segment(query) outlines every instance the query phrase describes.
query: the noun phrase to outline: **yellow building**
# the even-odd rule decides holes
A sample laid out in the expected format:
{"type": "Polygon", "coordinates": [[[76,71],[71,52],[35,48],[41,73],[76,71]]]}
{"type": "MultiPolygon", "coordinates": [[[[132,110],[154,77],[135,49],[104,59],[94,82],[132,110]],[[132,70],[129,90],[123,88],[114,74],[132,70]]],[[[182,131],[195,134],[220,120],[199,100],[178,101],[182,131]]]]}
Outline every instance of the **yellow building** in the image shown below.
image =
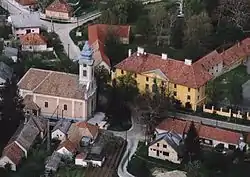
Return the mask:
{"type": "Polygon", "coordinates": [[[159,88],[163,86],[163,87],[177,99],[181,101],[184,107],[187,103],[191,104],[192,109],[196,110],[197,105],[202,105],[205,101],[205,84],[213,77],[209,73],[204,70],[200,64],[192,64],[192,61],[187,59],[186,58],[184,62],[168,58],[167,54],[162,54],[162,56],[152,54],[144,52],[143,48],[138,47],[138,51],[132,54],[129,50],[129,57],[124,60],[115,66],[116,70],[112,75],[112,79],[128,73],[133,73],[133,76],[137,81],[140,92],[144,92],[147,90],[152,91],[152,86],[155,80],[159,88]]]}

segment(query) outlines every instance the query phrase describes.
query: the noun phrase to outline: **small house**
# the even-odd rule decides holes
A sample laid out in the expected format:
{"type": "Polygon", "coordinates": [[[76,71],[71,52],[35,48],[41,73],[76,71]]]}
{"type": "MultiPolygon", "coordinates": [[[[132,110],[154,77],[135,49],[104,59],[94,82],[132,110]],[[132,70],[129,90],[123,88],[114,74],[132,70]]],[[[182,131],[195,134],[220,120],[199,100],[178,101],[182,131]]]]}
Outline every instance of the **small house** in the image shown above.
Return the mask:
{"type": "Polygon", "coordinates": [[[47,51],[47,41],[45,37],[39,34],[35,33],[30,33],[26,34],[22,36],[20,36],[21,48],[22,51],[29,51],[33,52],[33,51],[37,52],[42,51],[47,51]]]}
{"type": "Polygon", "coordinates": [[[73,8],[71,7],[69,3],[68,3],[64,0],[55,0],[53,3],[48,6],[45,10],[46,17],[54,19],[56,19],[69,20],[72,16],[73,12],[73,8]]]}
{"type": "Polygon", "coordinates": [[[58,170],[60,163],[62,159],[62,158],[61,154],[55,151],[54,151],[50,157],[48,157],[48,161],[47,159],[45,167],[46,172],[50,172],[54,173],[58,170]]]}
{"type": "Polygon", "coordinates": [[[11,15],[8,20],[12,25],[12,33],[17,37],[30,33],[35,33],[39,34],[40,33],[40,29],[42,26],[40,19],[40,17],[39,13],[30,13],[28,14],[23,14],[15,15],[11,15]]]}
{"type": "Polygon", "coordinates": [[[181,136],[173,132],[167,132],[157,135],[157,136],[155,140],[151,142],[148,148],[148,156],[156,158],[163,160],[167,160],[174,163],[180,164],[181,162],[180,153],[181,155],[180,148],[180,144],[182,140],[181,136]]]}
{"type": "Polygon", "coordinates": [[[60,144],[56,151],[57,152],[62,155],[62,156],[66,158],[70,158],[70,160],[73,156],[74,155],[76,154],[77,150],[77,146],[69,140],[66,140],[61,143],[60,144]]]}
{"type": "Polygon", "coordinates": [[[5,46],[3,50],[3,55],[4,55],[9,58],[10,58],[15,62],[17,62],[18,58],[18,49],[17,48],[9,47],[5,46]]]}
{"type": "Polygon", "coordinates": [[[37,7],[38,1],[34,0],[15,0],[16,2],[22,6],[27,9],[35,9],[33,8],[37,7]]]}
{"type": "Polygon", "coordinates": [[[65,141],[67,136],[67,133],[71,125],[71,122],[63,119],[62,119],[58,121],[52,131],[51,136],[52,139],[56,139],[61,141],[65,141]]]}

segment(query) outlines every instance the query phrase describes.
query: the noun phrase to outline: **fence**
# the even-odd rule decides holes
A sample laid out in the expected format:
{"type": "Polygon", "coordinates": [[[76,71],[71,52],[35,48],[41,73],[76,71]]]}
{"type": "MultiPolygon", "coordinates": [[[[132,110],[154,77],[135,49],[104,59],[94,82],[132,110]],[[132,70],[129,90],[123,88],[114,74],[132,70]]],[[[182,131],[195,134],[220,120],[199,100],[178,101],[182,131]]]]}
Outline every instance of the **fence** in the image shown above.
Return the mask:
{"type": "MultiPolygon", "coordinates": [[[[239,118],[240,119],[244,118],[244,113],[240,111],[238,111],[235,113],[232,112],[232,109],[228,109],[228,111],[224,110],[222,109],[224,108],[221,108],[218,110],[215,109],[213,105],[211,108],[210,110],[210,108],[206,108],[206,105],[203,105],[203,112],[207,113],[214,114],[227,117],[239,118]]],[[[250,120],[250,116],[249,112],[246,112],[246,119],[249,120],[250,120]]]]}

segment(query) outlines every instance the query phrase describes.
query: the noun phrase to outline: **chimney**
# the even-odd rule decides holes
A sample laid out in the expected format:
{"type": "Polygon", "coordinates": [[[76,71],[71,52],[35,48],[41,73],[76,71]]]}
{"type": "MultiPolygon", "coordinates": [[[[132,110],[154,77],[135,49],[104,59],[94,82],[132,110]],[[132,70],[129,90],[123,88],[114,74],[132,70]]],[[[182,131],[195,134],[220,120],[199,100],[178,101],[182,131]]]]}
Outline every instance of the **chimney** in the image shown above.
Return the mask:
{"type": "Polygon", "coordinates": [[[132,49],[129,49],[128,52],[128,57],[130,57],[132,53],[132,49]]]}
{"type": "Polygon", "coordinates": [[[167,54],[163,53],[162,54],[162,59],[166,60],[168,58],[167,54]]]}
{"type": "Polygon", "coordinates": [[[144,48],[140,47],[137,47],[137,56],[141,55],[139,54],[144,54],[144,48]]]}
{"type": "Polygon", "coordinates": [[[192,60],[189,59],[185,59],[184,63],[187,65],[192,65],[192,60]]]}

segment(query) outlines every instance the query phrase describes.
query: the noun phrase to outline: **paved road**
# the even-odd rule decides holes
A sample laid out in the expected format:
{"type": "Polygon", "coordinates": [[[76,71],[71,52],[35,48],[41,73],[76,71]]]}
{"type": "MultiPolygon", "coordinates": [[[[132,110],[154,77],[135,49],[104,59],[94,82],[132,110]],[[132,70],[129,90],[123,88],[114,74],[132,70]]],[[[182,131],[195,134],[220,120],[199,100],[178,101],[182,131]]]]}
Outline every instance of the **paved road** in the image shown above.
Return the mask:
{"type": "MultiPolygon", "coordinates": [[[[58,34],[63,45],[66,53],[68,54],[71,59],[75,59],[80,53],[79,47],[76,45],[74,43],[70,37],[69,34],[70,31],[76,27],[77,27],[77,24],[66,24],[54,23],[54,31],[58,34]]],[[[25,14],[30,13],[29,11],[25,9],[13,0],[2,0],[2,7],[9,11],[11,15],[12,13],[13,15],[17,14],[25,14]]],[[[87,14],[80,19],[78,23],[78,25],[81,25],[97,18],[101,15],[98,11],[97,13],[92,14],[94,13],[87,14]]],[[[43,26],[44,26],[50,31],[52,28],[52,23],[47,21],[41,20],[43,26]]]]}
{"type": "Polygon", "coordinates": [[[175,113],[174,117],[175,115],[178,118],[185,120],[191,120],[197,122],[202,122],[204,124],[208,125],[215,126],[227,129],[235,130],[237,131],[250,132],[250,126],[243,125],[237,124],[221,121],[219,121],[207,118],[196,116],[189,115],[187,114],[175,113]]]}

